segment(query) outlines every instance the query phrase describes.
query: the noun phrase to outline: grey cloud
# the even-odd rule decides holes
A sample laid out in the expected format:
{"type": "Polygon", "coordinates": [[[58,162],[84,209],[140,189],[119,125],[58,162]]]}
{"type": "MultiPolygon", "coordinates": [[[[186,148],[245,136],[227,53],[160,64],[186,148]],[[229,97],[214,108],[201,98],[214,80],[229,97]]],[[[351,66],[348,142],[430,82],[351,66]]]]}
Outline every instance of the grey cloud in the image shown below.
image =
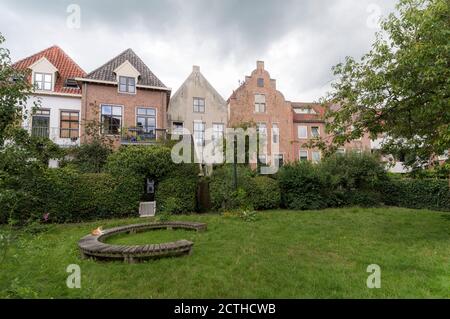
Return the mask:
{"type": "MultiPolygon", "coordinates": [[[[142,43],[130,43],[132,34],[143,35],[142,41],[157,39],[169,43],[172,50],[186,50],[186,60],[174,61],[173,65],[168,65],[166,60],[148,52],[156,61],[164,61],[165,65],[156,64],[157,71],[166,74],[180,84],[186,75],[180,69],[180,64],[185,63],[184,72],[195,62],[219,67],[219,63],[232,65],[240,72],[239,78],[252,71],[256,59],[268,56],[268,52],[282,38],[293,33],[291,41],[297,41],[302,50],[300,56],[289,57],[288,66],[274,71],[280,83],[286,82],[287,96],[302,96],[303,92],[320,91],[331,79],[330,67],[349,55],[359,56],[368,49],[375,30],[366,26],[368,4],[378,4],[384,14],[392,10],[394,2],[382,0],[289,0],[282,1],[240,0],[188,0],[149,1],[131,0],[124,1],[88,0],[33,1],[29,0],[0,0],[0,12],[14,13],[23,24],[13,26],[6,23],[7,19],[0,19],[0,32],[6,32],[12,49],[20,57],[33,53],[27,50],[35,45],[44,48],[49,40],[61,42],[73,49],[88,70],[125,49],[124,45],[140,47],[142,43]],[[66,8],[71,3],[79,4],[82,10],[82,33],[61,30],[67,16],[66,8]],[[90,31],[105,35],[96,39],[89,38],[90,31]],[[201,47],[205,51],[195,54],[195,50],[201,47]],[[203,61],[190,61],[198,56],[203,61]],[[105,43],[113,38],[116,43],[105,43]],[[217,47],[209,48],[213,42],[217,47]],[[90,48],[82,51],[83,46],[90,48]]],[[[220,79],[227,84],[222,83],[225,97],[230,92],[238,79],[220,79]]],[[[268,66],[275,65],[281,61],[266,61],[268,66]]],[[[164,80],[164,75],[157,74],[164,80]]]]}

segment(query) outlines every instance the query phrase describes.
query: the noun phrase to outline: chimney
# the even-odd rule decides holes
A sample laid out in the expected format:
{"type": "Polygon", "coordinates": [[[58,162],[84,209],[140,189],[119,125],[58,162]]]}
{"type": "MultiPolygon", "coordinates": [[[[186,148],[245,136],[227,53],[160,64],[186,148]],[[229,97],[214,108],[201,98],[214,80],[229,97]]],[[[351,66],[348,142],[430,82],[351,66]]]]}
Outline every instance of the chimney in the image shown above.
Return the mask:
{"type": "Polygon", "coordinates": [[[264,61],[257,61],[257,69],[260,70],[264,70],[264,61]]]}
{"type": "Polygon", "coordinates": [[[193,72],[200,72],[200,67],[195,65],[193,67],[193,72]]]}

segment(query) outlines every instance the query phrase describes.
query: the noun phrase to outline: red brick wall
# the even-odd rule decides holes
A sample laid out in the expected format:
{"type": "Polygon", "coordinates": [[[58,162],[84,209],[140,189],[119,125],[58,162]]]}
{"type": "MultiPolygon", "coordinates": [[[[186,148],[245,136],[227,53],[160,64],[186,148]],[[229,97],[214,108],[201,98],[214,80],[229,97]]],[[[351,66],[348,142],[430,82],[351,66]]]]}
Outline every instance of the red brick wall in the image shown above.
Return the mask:
{"type": "MultiPolygon", "coordinates": [[[[85,84],[83,86],[83,91],[81,109],[81,114],[82,124],[94,120],[95,116],[100,120],[101,113],[100,104],[110,104],[122,106],[122,127],[131,127],[136,126],[136,107],[151,107],[157,109],[157,129],[163,129],[167,128],[167,91],[137,89],[137,93],[135,95],[119,93],[117,86],[97,84],[85,84]],[[94,109],[98,110],[96,114],[94,109]]],[[[85,142],[85,132],[84,125],[82,125],[81,134],[81,143],[85,142]]],[[[117,139],[117,144],[119,139],[117,139]]]]}
{"type": "MultiPolygon", "coordinates": [[[[284,161],[286,162],[294,160],[293,155],[293,138],[292,134],[293,130],[293,115],[290,103],[286,101],[281,92],[277,91],[275,81],[271,79],[269,73],[264,70],[264,64],[259,62],[256,70],[253,71],[251,76],[246,78],[245,83],[235,91],[229,101],[229,128],[246,122],[265,123],[267,127],[267,132],[271,137],[272,131],[272,124],[278,124],[280,135],[279,153],[284,155],[284,161]],[[255,94],[264,94],[266,98],[266,113],[255,113],[255,94]],[[264,87],[258,87],[258,78],[264,79],[264,87]]],[[[268,149],[268,153],[272,155],[271,147],[269,142],[268,149]]]]}

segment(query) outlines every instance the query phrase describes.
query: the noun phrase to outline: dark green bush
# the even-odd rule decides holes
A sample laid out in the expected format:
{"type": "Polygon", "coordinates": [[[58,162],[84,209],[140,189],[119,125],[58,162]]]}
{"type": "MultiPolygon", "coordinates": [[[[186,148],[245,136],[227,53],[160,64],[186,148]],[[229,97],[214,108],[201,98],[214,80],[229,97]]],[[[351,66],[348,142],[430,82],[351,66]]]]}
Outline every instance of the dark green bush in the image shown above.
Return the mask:
{"type": "Polygon", "coordinates": [[[450,189],[447,180],[433,179],[402,179],[386,181],[382,187],[382,197],[383,201],[386,205],[418,209],[426,209],[446,211],[450,211],[450,189]]]}
{"type": "Polygon", "coordinates": [[[34,209],[38,215],[49,214],[49,221],[58,223],[75,222],[107,218],[117,218],[136,215],[139,207],[139,201],[143,191],[141,183],[137,183],[136,178],[130,177],[115,178],[111,175],[107,174],[82,174],[75,170],[68,168],[47,170],[43,176],[37,179],[34,194],[39,200],[39,204],[34,209]]]}
{"type": "Polygon", "coordinates": [[[175,214],[191,213],[196,211],[197,201],[196,202],[198,182],[198,168],[194,165],[184,165],[180,164],[168,177],[164,179],[157,185],[155,197],[157,204],[157,211],[175,214]]]}
{"type": "Polygon", "coordinates": [[[282,167],[279,173],[279,182],[280,186],[282,203],[284,207],[291,209],[299,209],[303,210],[312,209],[320,209],[328,207],[330,201],[328,197],[330,193],[329,184],[327,178],[320,169],[320,165],[315,165],[308,162],[296,162],[298,163],[289,164],[282,167]]]}
{"type": "Polygon", "coordinates": [[[253,203],[248,200],[248,195],[254,191],[255,185],[253,178],[254,174],[248,167],[241,165],[238,166],[237,171],[238,191],[235,190],[234,183],[233,165],[225,165],[215,169],[211,177],[209,185],[212,210],[223,210],[239,208],[243,206],[249,206],[253,203]]]}
{"type": "Polygon", "coordinates": [[[278,183],[278,181],[266,176],[258,176],[253,178],[253,182],[255,187],[254,189],[249,191],[249,195],[254,209],[259,210],[265,210],[278,208],[280,205],[281,197],[280,189],[278,183]]]}
{"type": "Polygon", "coordinates": [[[72,149],[68,151],[68,157],[72,159],[68,160],[62,160],[60,167],[71,166],[84,173],[99,173],[103,171],[103,169],[107,162],[108,157],[112,154],[112,150],[110,146],[106,144],[104,144],[97,140],[95,140],[89,144],[84,144],[78,147],[72,149]]]}

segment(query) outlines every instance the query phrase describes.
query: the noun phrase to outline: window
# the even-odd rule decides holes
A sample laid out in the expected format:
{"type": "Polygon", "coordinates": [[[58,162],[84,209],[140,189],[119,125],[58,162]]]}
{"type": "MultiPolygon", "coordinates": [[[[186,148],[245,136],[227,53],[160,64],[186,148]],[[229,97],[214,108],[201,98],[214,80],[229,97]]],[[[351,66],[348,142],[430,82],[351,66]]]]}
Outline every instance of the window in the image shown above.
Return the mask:
{"type": "Polygon", "coordinates": [[[153,108],[141,108],[137,108],[136,126],[140,129],[142,133],[150,134],[154,136],[156,135],[156,110],[153,108]]]}
{"type": "Polygon", "coordinates": [[[316,138],[320,136],[320,131],[319,127],[311,127],[311,134],[313,138],[316,138]]]}
{"type": "Polygon", "coordinates": [[[195,145],[200,146],[205,146],[205,123],[201,122],[194,122],[194,139],[195,145]]]}
{"type": "Polygon", "coordinates": [[[308,151],[306,150],[300,150],[299,155],[300,162],[301,161],[308,161],[308,151]]]}
{"type": "Polygon", "coordinates": [[[213,133],[212,138],[213,142],[215,145],[220,142],[219,141],[219,140],[223,139],[224,133],[224,124],[220,123],[215,123],[217,124],[213,124],[213,133]]]}
{"type": "Polygon", "coordinates": [[[297,114],[317,114],[315,110],[311,108],[294,108],[294,112],[297,114]]]}
{"type": "Polygon", "coordinates": [[[257,126],[257,133],[261,136],[263,136],[267,135],[267,125],[264,123],[258,123],[257,126]]]}
{"type": "Polygon", "coordinates": [[[308,130],[307,126],[298,126],[298,138],[301,139],[307,139],[308,137],[308,130]]]}
{"type": "Polygon", "coordinates": [[[255,97],[255,113],[265,113],[266,111],[266,99],[265,95],[260,94],[256,94],[255,97]]]}
{"type": "Polygon", "coordinates": [[[79,112],[77,111],[61,111],[60,116],[60,138],[69,138],[74,139],[79,137],[79,112]]]}
{"type": "Polygon", "coordinates": [[[101,105],[101,121],[103,133],[111,135],[119,135],[121,130],[122,120],[122,106],[106,105],[101,105]]]}
{"type": "Polygon", "coordinates": [[[275,162],[278,162],[278,167],[282,167],[284,164],[284,156],[282,154],[278,154],[274,156],[275,162]]]}
{"type": "Polygon", "coordinates": [[[132,77],[129,77],[119,76],[119,92],[124,93],[128,93],[132,94],[136,93],[136,79],[132,77]]]}
{"type": "Polygon", "coordinates": [[[182,122],[173,122],[172,127],[172,134],[177,135],[182,135],[184,131],[184,126],[182,122]]]}
{"type": "Polygon", "coordinates": [[[313,151],[312,154],[312,159],[313,163],[319,163],[321,160],[321,153],[318,151],[313,151]]]}
{"type": "Polygon", "coordinates": [[[194,98],[193,101],[193,111],[196,113],[204,113],[205,111],[205,99],[203,98],[194,98]]]}
{"type": "Polygon", "coordinates": [[[258,78],[257,81],[257,86],[260,87],[264,87],[264,79],[262,78],[258,78]]]}
{"type": "Polygon", "coordinates": [[[68,88],[72,88],[79,89],[79,87],[77,81],[74,79],[66,79],[64,86],[64,87],[68,88]]]}
{"type": "Polygon", "coordinates": [[[34,76],[34,84],[37,90],[39,90],[52,91],[53,83],[52,78],[53,78],[52,74],[42,73],[35,73],[34,76]]]}
{"type": "Polygon", "coordinates": [[[33,113],[32,120],[32,136],[48,138],[49,137],[50,127],[50,110],[44,109],[38,109],[33,113]]]}
{"type": "Polygon", "coordinates": [[[279,142],[279,137],[280,137],[279,133],[279,129],[278,124],[273,124],[272,128],[273,144],[278,144],[279,142]]]}
{"type": "Polygon", "coordinates": [[[267,165],[267,155],[263,154],[261,154],[258,156],[258,160],[259,164],[263,165],[267,165]]]}

